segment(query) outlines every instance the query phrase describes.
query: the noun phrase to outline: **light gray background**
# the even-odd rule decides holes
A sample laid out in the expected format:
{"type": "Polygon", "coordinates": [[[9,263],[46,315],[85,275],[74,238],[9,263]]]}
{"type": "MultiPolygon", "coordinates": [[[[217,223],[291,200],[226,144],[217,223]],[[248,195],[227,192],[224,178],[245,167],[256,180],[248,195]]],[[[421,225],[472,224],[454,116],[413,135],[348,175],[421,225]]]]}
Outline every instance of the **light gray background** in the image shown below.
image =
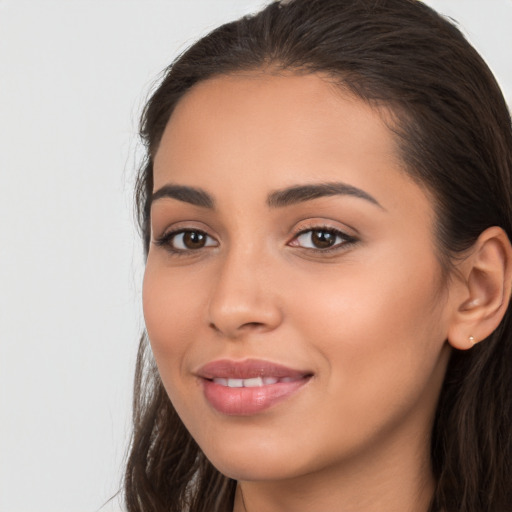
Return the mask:
{"type": "MultiPolygon", "coordinates": [[[[77,512],[97,510],[119,488],[122,462],[129,434],[132,376],[138,335],[143,325],[140,304],[142,267],[141,246],[133,226],[131,192],[138,153],[136,132],[138,115],[152,83],[163,68],[194,39],[220,23],[258,9],[265,0],[0,0],[0,512],[77,512]]],[[[502,85],[510,105],[512,96],[512,0],[431,0],[426,2],[460,21],[467,35],[488,61],[502,85]]],[[[115,500],[102,510],[119,510],[115,500]]]]}

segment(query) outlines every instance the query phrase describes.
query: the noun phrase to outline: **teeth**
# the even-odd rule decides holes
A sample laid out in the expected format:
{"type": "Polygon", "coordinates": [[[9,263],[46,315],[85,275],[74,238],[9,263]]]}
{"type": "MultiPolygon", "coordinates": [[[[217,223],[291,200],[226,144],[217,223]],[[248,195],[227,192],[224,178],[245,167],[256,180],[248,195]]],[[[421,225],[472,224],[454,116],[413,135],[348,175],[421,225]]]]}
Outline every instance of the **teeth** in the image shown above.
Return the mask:
{"type": "Polygon", "coordinates": [[[259,387],[263,386],[263,381],[261,377],[255,377],[257,378],[245,379],[244,379],[243,383],[244,387],[259,387]]]}
{"type": "Polygon", "coordinates": [[[281,382],[286,383],[293,382],[298,379],[291,377],[276,378],[274,377],[254,377],[256,378],[242,379],[237,379],[231,378],[227,379],[223,378],[216,378],[212,379],[214,383],[224,386],[232,388],[251,387],[258,387],[276,384],[276,383],[281,382]]]}

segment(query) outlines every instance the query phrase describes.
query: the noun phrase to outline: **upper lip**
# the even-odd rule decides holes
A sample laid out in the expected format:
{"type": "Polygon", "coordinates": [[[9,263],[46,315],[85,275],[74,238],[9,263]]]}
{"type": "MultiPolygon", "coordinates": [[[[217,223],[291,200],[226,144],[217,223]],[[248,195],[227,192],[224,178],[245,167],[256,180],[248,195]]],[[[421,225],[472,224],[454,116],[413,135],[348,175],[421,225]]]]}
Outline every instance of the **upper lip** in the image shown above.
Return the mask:
{"type": "Polygon", "coordinates": [[[259,377],[288,378],[286,377],[299,378],[312,375],[312,372],[290,368],[286,366],[263,360],[253,359],[247,359],[242,361],[238,361],[226,359],[221,359],[206,364],[197,371],[197,375],[202,378],[210,380],[217,378],[249,379],[259,377]]]}

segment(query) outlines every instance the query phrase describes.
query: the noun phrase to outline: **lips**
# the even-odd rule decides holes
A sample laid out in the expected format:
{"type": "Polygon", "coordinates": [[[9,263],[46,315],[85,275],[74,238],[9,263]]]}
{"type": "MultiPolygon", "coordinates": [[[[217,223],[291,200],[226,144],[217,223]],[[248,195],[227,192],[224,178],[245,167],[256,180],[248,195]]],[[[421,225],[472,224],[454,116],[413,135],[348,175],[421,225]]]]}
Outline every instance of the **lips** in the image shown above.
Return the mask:
{"type": "Polygon", "coordinates": [[[203,366],[197,373],[203,385],[204,396],[211,406],[220,413],[227,415],[237,415],[246,416],[260,413],[289,398],[302,388],[311,378],[313,372],[298,370],[261,360],[248,360],[242,361],[218,360],[203,366]]]}
{"type": "Polygon", "coordinates": [[[233,388],[248,387],[259,387],[271,385],[275,384],[280,383],[292,382],[298,380],[303,377],[285,377],[281,378],[269,377],[263,377],[259,376],[255,377],[246,379],[232,378],[213,378],[212,381],[217,384],[233,388]]]}

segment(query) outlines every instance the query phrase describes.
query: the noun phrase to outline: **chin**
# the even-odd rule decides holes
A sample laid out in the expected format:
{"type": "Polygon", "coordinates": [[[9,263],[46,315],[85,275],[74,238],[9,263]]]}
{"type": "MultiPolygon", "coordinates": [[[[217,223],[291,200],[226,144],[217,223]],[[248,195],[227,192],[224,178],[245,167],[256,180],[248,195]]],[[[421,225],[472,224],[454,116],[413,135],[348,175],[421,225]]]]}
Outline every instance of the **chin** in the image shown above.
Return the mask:
{"type": "Polygon", "coordinates": [[[276,466],[275,462],[270,462],[263,460],[255,461],[254,459],[250,461],[214,461],[210,460],[216,469],[225,476],[238,481],[271,481],[284,480],[298,476],[291,470],[289,466],[286,467],[276,466]]]}
{"type": "Polygon", "coordinates": [[[226,476],[235,480],[246,481],[261,481],[280,480],[290,478],[296,476],[301,473],[300,468],[301,464],[294,464],[295,461],[282,451],[270,446],[265,447],[245,446],[238,445],[222,451],[218,447],[204,451],[205,455],[217,470],[226,476]]]}

